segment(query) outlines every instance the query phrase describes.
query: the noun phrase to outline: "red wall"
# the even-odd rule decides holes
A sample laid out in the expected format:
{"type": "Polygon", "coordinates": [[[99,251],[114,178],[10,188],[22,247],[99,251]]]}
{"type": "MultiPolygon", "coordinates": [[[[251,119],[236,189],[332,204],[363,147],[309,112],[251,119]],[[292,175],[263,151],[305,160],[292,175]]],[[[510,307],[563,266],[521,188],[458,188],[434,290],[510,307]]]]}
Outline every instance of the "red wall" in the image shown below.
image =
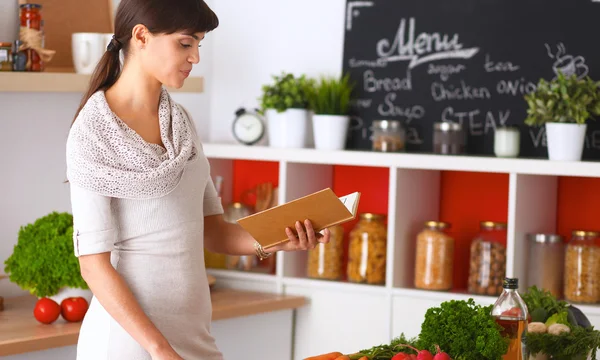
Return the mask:
{"type": "MultiPolygon", "coordinates": [[[[479,221],[486,220],[507,222],[508,212],[508,190],[509,176],[505,174],[448,171],[442,171],[441,179],[440,220],[451,223],[450,233],[456,241],[454,282],[456,291],[465,291],[467,287],[470,242],[479,230],[479,221]]],[[[558,187],[557,228],[558,233],[569,238],[573,229],[600,230],[600,179],[592,178],[560,177],[558,187]]],[[[356,191],[362,192],[359,212],[373,212],[387,214],[388,206],[389,172],[387,168],[344,166],[334,166],[333,175],[333,191],[340,196],[356,191]]],[[[243,192],[259,183],[269,181],[278,186],[278,162],[247,161],[235,160],[234,164],[233,201],[241,201],[243,192]]],[[[355,225],[356,221],[344,225],[346,237],[351,228],[355,225]]],[[[248,199],[254,201],[252,197],[248,199]]]]}

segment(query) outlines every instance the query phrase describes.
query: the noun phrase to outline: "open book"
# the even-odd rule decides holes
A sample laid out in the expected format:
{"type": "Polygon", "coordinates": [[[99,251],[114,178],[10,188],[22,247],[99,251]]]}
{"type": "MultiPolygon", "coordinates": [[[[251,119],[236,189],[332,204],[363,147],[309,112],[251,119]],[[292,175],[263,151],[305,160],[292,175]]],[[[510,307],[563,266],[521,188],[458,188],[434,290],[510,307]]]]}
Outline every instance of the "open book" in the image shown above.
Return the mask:
{"type": "Polygon", "coordinates": [[[295,233],[295,221],[303,222],[306,218],[310,220],[316,233],[326,228],[355,219],[361,192],[357,192],[338,198],[329,187],[314,193],[237,220],[239,224],[255,238],[265,249],[289,240],[284,229],[289,226],[295,233]]]}

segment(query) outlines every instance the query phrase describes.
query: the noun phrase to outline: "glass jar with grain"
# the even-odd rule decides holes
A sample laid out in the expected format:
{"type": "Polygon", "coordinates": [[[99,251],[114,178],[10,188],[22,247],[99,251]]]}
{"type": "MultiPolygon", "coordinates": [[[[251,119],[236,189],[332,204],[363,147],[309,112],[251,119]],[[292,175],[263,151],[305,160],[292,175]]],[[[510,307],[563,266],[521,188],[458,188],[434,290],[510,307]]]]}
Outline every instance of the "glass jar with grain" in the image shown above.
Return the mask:
{"type": "Polygon", "coordinates": [[[482,295],[497,296],[504,290],[502,286],[505,275],[506,265],[506,251],[507,227],[506,223],[490,221],[482,221],[480,224],[480,232],[472,241],[470,249],[470,262],[468,284],[468,289],[469,293],[482,295]]]}
{"type": "Polygon", "coordinates": [[[386,270],[387,239],[387,229],[384,223],[384,215],[371,213],[363,213],[359,215],[359,221],[352,230],[349,235],[349,249],[347,269],[347,279],[351,282],[373,284],[385,284],[386,270]]]}
{"type": "Polygon", "coordinates": [[[328,244],[320,243],[313,249],[308,251],[308,256],[307,273],[308,277],[316,279],[340,280],[342,276],[342,263],[343,259],[344,243],[343,239],[344,235],[343,226],[337,225],[329,228],[330,234],[330,240],[328,244]]]}
{"type": "Polygon", "coordinates": [[[572,232],[572,236],[570,241],[566,247],[564,276],[564,294],[566,300],[577,303],[600,303],[600,247],[598,244],[599,232],[577,230],[572,232]]]}
{"type": "Polygon", "coordinates": [[[528,243],[527,280],[527,287],[536,286],[549,292],[557,298],[562,298],[563,290],[564,251],[564,240],[562,236],[555,234],[548,234],[541,233],[537,234],[527,234],[528,243]]]}
{"type": "Polygon", "coordinates": [[[449,228],[449,224],[444,222],[427,221],[423,230],[417,235],[416,254],[415,281],[415,287],[420,289],[431,290],[451,290],[453,283],[453,269],[454,239],[444,232],[449,228]]]}

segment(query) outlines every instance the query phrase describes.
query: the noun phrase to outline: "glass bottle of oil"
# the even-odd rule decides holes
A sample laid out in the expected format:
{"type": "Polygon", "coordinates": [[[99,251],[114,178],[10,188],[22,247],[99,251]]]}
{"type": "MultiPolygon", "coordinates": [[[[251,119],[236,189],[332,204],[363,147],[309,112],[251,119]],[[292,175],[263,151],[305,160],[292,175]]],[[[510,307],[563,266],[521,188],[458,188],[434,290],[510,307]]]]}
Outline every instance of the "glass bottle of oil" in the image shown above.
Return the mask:
{"type": "Polygon", "coordinates": [[[507,353],[503,356],[503,360],[527,360],[527,354],[523,340],[526,335],[528,324],[528,310],[524,301],[518,293],[518,278],[505,278],[503,284],[503,291],[495,303],[492,309],[492,315],[503,329],[502,334],[510,339],[509,345],[507,353]]]}

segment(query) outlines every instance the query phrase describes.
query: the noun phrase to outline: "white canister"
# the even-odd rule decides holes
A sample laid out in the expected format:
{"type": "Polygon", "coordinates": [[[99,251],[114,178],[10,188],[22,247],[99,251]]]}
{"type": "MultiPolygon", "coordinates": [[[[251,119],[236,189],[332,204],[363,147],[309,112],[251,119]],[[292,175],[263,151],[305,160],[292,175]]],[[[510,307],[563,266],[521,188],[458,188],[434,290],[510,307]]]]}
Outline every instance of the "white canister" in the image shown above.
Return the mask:
{"type": "Polygon", "coordinates": [[[520,147],[520,130],[516,127],[512,127],[507,126],[503,127],[496,128],[494,139],[494,152],[497,157],[516,157],[519,155],[520,147]]]}

